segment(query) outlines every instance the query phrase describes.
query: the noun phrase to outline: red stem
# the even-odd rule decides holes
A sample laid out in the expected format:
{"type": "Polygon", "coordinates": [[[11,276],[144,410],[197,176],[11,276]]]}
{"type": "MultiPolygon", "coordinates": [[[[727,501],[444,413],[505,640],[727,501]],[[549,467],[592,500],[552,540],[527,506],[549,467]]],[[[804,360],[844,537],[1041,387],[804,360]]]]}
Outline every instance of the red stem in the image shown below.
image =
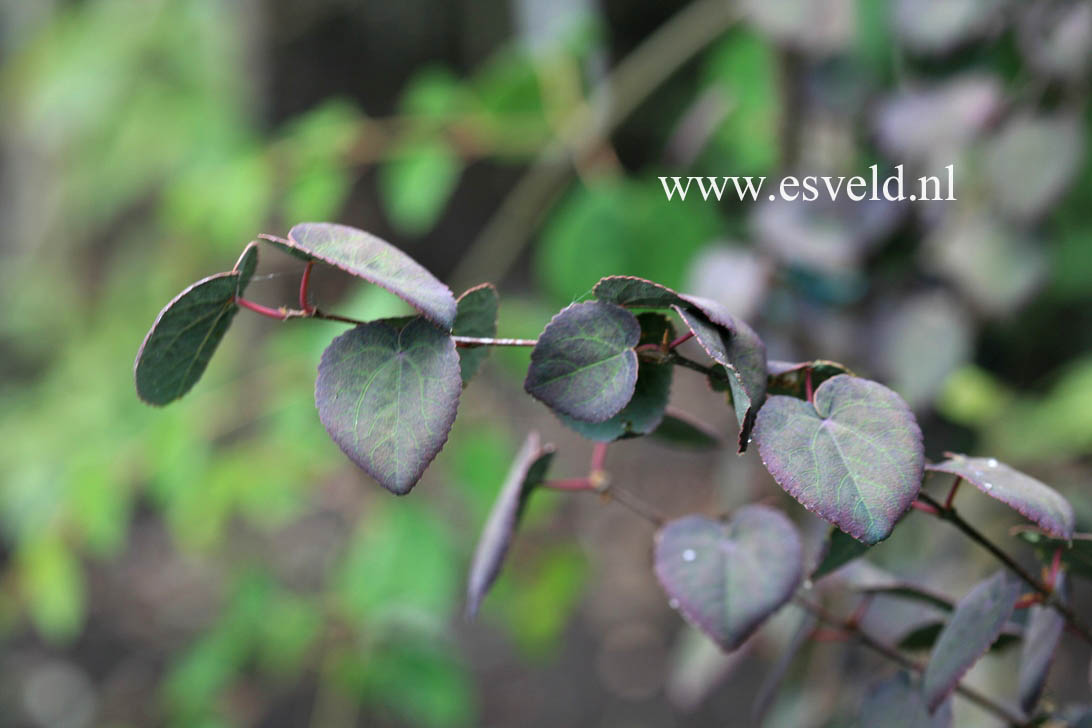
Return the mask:
{"type": "Polygon", "coordinates": [[[1057,578],[1060,571],[1061,563],[1062,550],[1059,546],[1054,552],[1046,585],[1053,593],[1057,583],[1057,578]]]}
{"type": "Polygon", "coordinates": [[[1030,593],[1027,593],[1021,596],[1014,605],[1014,609],[1024,609],[1034,605],[1042,603],[1044,598],[1041,594],[1034,592],[1030,593]]]}
{"type": "Polygon", "coordinates": [[[813,394],[812,371],[811,367],[807,367],[806,372],[805,385],[806,399],[809,403],[813,403],[813,394]]]}
{"type": "Polygon", "coordinates": [[[917,510],[933,515],[939,515],[939,510],[933,506],[918,500],[916,500],[911,503],[911,507],[917,510]]]}
{"type": "Polygon", "coordinates": [[[594,473],[602,471],[605,466],[608,443],[596,443],[592,452],[590,467],[590,472],[594,473]]]}
{"type": "Polygon", "coordinates": [[[811,640],[815,642],[845,642],[849,640],[850,636],[847,632],[843,630],[824,628],[817,628],[812,633],[811,640]]]}
{"type": "Polygon", "coordinates": [[[313,313],[314,307],[309,302],[309,285],[311,272],[315,261],[308,261],[301,278],[299,293],[299,302],[300,308],[308,314],[313,313]]]}
{"type": "Polygon", "coordinates": [[[278,320],[282,321],[288,318],[287,314],[284,310],[275,309],[253,302],[242,297],[236,296],[234,302],[238,305],[261,315],[278,320]]]}
{"type": "Polygon", "coordinates": [[[545,481],[542,486],[553,490],[566,491],[572,491],[593,490],[593,487],[588,478],[573,478],[569,479],[562,479],[545,481]]]}
{"type": "Polygon", "coordinates": [[[944,507],[951,510],[954,498],[962,482],[962,476],[956,476],[947,496],[944,507]]]}
{"type": "Polygon", "coordinates": [[[694,336],[692,331],[684,334],[678,337],[667,345],[667,349],[672,350],[690,339],[694,336]]]}

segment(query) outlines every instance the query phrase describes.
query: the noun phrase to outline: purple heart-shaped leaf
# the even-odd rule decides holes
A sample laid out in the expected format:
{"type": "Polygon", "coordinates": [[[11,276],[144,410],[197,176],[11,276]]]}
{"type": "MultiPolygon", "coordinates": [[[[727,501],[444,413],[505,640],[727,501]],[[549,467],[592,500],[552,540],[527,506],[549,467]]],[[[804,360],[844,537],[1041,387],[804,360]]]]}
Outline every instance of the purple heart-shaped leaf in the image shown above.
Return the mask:
{"type": "Polygon", "coordinates": [[[446,330],[451,330],[457,311],[456,301],[450,289],[404,252],[376,236],[352,227],[330,223],[301,223],[292,227],[286,241],[263,236],[265,240],[305,260],[319,260],[387,289],[413,306],[427,318],[446,330]]]}
{"type": "Polygon", "coordinates": [[[530,433],[523,444],[512,465],[495,501],[478,542],[469,574],[467,597],[467,615],[475,616],[482,600],[498,576],[511,543],[528,497],[534,487],[544,480],[554,454],[553,445],[541,445],[538,433],[530,433]]]}
{"type": "Polygon", "coordinates": [[[590,423],[603,422],[621,411],[633,396],[638,372],[638,362],[634,348],[639,342],[641,331],[639,322],[630,312],[616,305],[597,302],[573,303],[553,317],[540,336],[532,352],[530,365],[524,385],[526,391],[559,413],[590,423]]]}
{"type": "Polygon", "coordinates": [[[675,305],[685,305],[685,301],[674,291],[664,286],[642,278],[631,276],[610,276],[601,279],[592,291],[598,300],[625,307],[638,308],[658,308],[665,309],[675,305]]]}
{"type": "MultiPolygon", "coordinates": [[[[457,300],[457,312],[452,331],[453,335],[480,338],[495,338],[497,329],[498,297],[496,288],[491,283],[484,283],[470,289],[463,293],[457,300]]],[[[462,381],[464,386],[473,378],[489,353],[489,347],[485,346],[458,348],[462,381]]]]}
{"type": "Polygon", "coordinates": [[[350,458],[390,491],[399,495],[409,492],[445,443],[456,414],[461,388],[459,361],[452,338],[421,317],[406,319],[385,319],[362,324],[335,338],[323,354],[314,393],[320,419],[331,437],[350,458]]]}
{"type": "Polygon", "coordinates": [[[242,280],[238,273],[230,272],[211,276],[195,283],[176,296],[159,314],[145,338],[137,354],[134,370],[137,392],[144,402],[158,406],[165,405],[187,393],[200,378],[238,310],[234,300],[242,280]]]}
{"type": "Polygon", "coordinates": [[[669,522],[657,533],[654,560],[655,573],[672,602],[687,619],[727,651],[735,649],[770,616],[789,600],[801,581],[803,560],[801,543],[794,525],[779,511],[759,504],[740,508],[727,523],[692,514],[669,522]]]}
{"type": "MultiPolygon", "coordinates": [[[[1027,625],[1021,651],[1018,684],[1018,691],[1021,707],[1026,714],[1032,714],[1038,702],[1047,678],[1051,663],[1065,627],[1065,618],[1051,606],[1037,605],[1029,608],[1027,625]]],[[[1055,588],[1056,593],[1064,593],[1064,572],[1061,572],[1055,588]]]]}
{"type": "Polygon", "coordinates": [[[722,305],[714,301],[691,296],[679,296],[687,304],[673,306],[709,357],[726,369],[736,415],[740,425],[739,452],[743,452],[749,442],[756,414],[766,398],[767,376],[766,346],[750,327],[730,314],[722,305]]]}
{"type": "MultiPolygon", "coordinates": [[[[634,437],[649,434],[658,427],[663,418],[668,401],[673,377],[673,365],[668,362],[639,359],[638,374],[633,396],[622,410],[602,423],[587,423],[559,413],[561,421],[587,439],[599,442],[609,442],[622,438],[634,437]]],[[[674,331],[669,320],[659,313],[646,312],[637,316],[641,329],[639,344],[661,344],[674,338],[674,331]]]]}
{"type": "Polygon", "coordinates": [[[860,728],[947,728],[952,725],[952,715],[951,702],[947,701],[931,715],[924,702],[920,687],[915,684],[906,672],[899,672],[892,678],[873,685],[867,693],[862,703],[860,715],[860,728]]]}
{"type": "Polygon", "coordinates": [[[814,391],[814,403],[784,396],[771,396],[759,412],[754,433],[762,460],[775,480],[804,506],[867,545],[884,540],[919,493],[924,464],[922,433],[911,411],[899,396],[876,382],[840,374],[824,382],[814,391]]]}
{"type": "Polygon", "coordinates": [[[955,475],[972,484],[982,492],[1010,506],[1042,528],[1046,533],[1057,539],[1068,540],[1072,538],[1075,526],[1075,514],[1069,501],[1044,483],[993,458],[969,457],[965,455],[946,453],[948,459],[940,463],[926,466],[928,470],[955,475]]]}
{"type": "Polygon", "coordinates": [[[1021,583],[1002,570],[977,585],[957,603],[955,611],[936,642],[923,676],[923,694],[930,712],[934,710],[950,695],[963,676],[997,639],[1012,614],[1021,590],[1021,583]]]}

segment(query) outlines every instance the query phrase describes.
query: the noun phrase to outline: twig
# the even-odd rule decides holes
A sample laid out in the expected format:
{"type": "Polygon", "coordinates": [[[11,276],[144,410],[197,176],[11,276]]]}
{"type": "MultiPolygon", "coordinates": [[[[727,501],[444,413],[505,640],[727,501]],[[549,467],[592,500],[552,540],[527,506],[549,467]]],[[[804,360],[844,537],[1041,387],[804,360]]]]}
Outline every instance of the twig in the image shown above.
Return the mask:
{"type": "Polygon", "coordinates": [[[1082,623],[1069,606],[1061,602],[1054,592],[1038,580],[998,546],[958,514],[954,508],[944,506],[927,494],[923,492],[919,494],[919,499],[930,505],[938,511],[935,517],[948,521],[970,539],[984,548],[1000,562],[1037,592],[1044,596],[1044,603],[1052,607],[1065,618],[1067,624],[1087,642],[1092,645],[1092,631],[1082,623]]]}
{"type": "Polygon", "coordinates": [[[500,280],[519,256],[537,225],[558,195],[573,169],[573,161],[589,154],[654,90],[680,67],[732,25],[739,14],[733,3],[722,0],[699,0],[677,13],[624,59],[593,92],[588,103],[578,108],[565,122],[559,135],[543,149],[527,172],[519,181],[464,256],[450,278],[456,287],[467,288],[477,279],[500,280]]]}
{"type": "MultiPolygon", "coordinates": [[[[862,645],[906,669],[920,674],[924,671],[924,667],[892,647],[871,636],[858,625],[849,620],[841,620],[825,611],[822,607],[798,595],[795,600],[801,607],[812,614],[821,622],[850,634],[862,645]]],[[[1031,724],[1021,715],[968,686],[958,683],[955,688],[955,692],[1012,726],[1027,726],[1031,724]]]]}

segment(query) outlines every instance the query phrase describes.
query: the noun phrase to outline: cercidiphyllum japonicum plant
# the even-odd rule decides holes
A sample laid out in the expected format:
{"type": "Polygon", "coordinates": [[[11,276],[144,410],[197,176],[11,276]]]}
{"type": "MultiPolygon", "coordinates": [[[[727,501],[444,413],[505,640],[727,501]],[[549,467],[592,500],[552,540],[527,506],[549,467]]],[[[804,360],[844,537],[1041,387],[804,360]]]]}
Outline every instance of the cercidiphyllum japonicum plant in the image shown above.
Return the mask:
{"type": "Polygon", "coordinates": [[[406,254],[369,233],[333,223],[303,223],[292,228],[286,238],[262,234],[259,239],[305,261],[297,308],[268,308],[243,297],[257,265],[258,242],[249,243],[232,270],[205,278],[183,291],[161,311],[136,356],[135,375],[138,396],[151,405],[167,405],[193,388],[240,307],[280,320],[318,318],[353,325],[329,344],[320,361],[314,395],[319,417],[330,436],[349,458],[394,494],[408,494],[444,444],[455,418],[462,388],[478,369],[489,346],[533,346],[524,387],[566,425],[595,443],[587,476],[557,480],[547,479],[554,449],[530,433],[511,468],[482,533],[470,570],[467,611],[472,615],[497,577],[528,500],[538,488],[601,493],[655,523],[654,571],[672,606],[726,651],[737,648],[781,607],[794,599],[809,615],[898,663],[904,671],[868,692],[863,719],[867,725],[895,711],[909,718],[908,726],[950,724],[949,697],[957,692],[1012,725],[1035,721],[1047,670],[1064,626],[1092,644],[1092,634],[1067,603],[1061,586],[1064,572],[1090,575],[1092,541],[1075,531],[1074,510],[1062,496],[1046,485],[995,460],[953,454],[941,463],[926,465],[920,428],[906,404],[892,391],[831,361],[792,363],[767,361],[764,344],[754,331],[715,302],[679,293],[641,278],[616,276],[600,279],[589,301],[573,303],[554,316],[537,340],[496,338],[497,292],[489,283],[470,289],[459,297],[406,254]],[[695,514],[665,522],[611,483],[604,465],[609,442],[647,435],[686,447],[715,447],[722,439],[682,414],[669,413],[668,402],[674,369],[681,366],[700,372],[733,409],[739,425],[738,452],[753,442],[774,480],[800,504],[833,525],[822,559],[809,567],[794,522],[770,505],[751,504],[722,519],[695,514]],[[811,584],[885,539],[912,508],[948,521],[995,556],[1005,567],[953,604],[920,586],[902,583],[870,588],[857,613],[844,620],[828,614],[809,592],[811,584]],[[929,634],[906,637],[933,647],[924,667],[861,630],[859,613],[877,591],[930,601],[949,609],[951,617],[929,634]],[[312,267],[318,261],[390,290],[415,308],[419,315],[362,322],[322,311],[312,305],[308,289],[312,267]],[[1033,523],[1020,534],[1037,548],[1044,566],[1037,578],[960,516],[951,504],[962,481],[1015,509],[1033,523]],[[961,684],[964,673],[1000,639],[1013,637],[1013,610],[1031,608],[1024,629],[1018,708],[989,698],[961,684]],[[940,502],[920,489],[926,471],[956,476],[947,498],[940,502]],[[696,361],[680,354],[678,346],[693,337],[709,361],[696,361]]]}

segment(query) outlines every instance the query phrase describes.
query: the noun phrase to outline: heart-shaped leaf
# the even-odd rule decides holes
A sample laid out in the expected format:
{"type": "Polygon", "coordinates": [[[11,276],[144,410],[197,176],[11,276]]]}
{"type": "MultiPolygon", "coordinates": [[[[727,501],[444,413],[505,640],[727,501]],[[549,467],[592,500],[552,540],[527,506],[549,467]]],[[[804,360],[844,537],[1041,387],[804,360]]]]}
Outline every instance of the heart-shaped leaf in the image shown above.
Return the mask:
{"type": "Polygon", "coordinates": [[[660,424],[651,434],[652,437],[674,446],[699,450],[709,450],[723,446],[723,441],[718,432],[703,423],[699,422],[683,412],[668,407],[660,424]]]}
{"type": "Polygon", "coordinates": [[[764,506],[753,505],[740,508],[727,523],[695,515],[687,516],[670,522],[657,532],[654,561],[655,573],[672,602],[687,619],[727,651],[735,649],[771,615],[789,600],[801,581],[803,561],[801,542],[793,524],[779,511],[764,506]]]}
{"type": "Polygon", "coordinates": [[[315,399],[320,419],[331,437],[350,458],[394,494],[407,494],[445,443],[456,414],[461,388],[459,361],[452,338],[423,318],[416,317],[407,319],[385,319],[362,324],[335,338],[323,354],[315,389],[315,399]]]}
{"type": "Polygon", "coordinates": [[[776,481],[801,504],[868,545],[885,539],[919,493],[924,464],[922,433],[911,411],[897,394],[875,382],[846,375],[838,375],[822,383],[814,392],[814,403],[783,396],[771,396],[759,412],[754,433],[763,462],[776,481]]]}
{"type": "MultiPolygon", "coordinates": [[[[1036,605],[1029,609],[1027,625],[1021,652],[1018,685],[1018,691],[1021,707],[1026,714],[1032,714],[1039,700],[1048,675],[1051,664],[1065,626],[1065,620],[1059,612],[1050,606],[1036,605]]],[[[1055,590],[1060,593],[1064,592],[1064,572],[1059,575],[1055,590]]]]}
{"type": "Polygon", "coordinates": [[[611,276],[600,279],[593,290],[593,294],[600,301],[633,308],[655,308],[666,309],[674,305],[686,305],[682,298],[674,291],[664,286],[642,278],[630,276],[611,276]]]}
{"type": "Polygon", "coordinates": [[[541,445],[538,433],[530,433],[518,453],[498,494],[478,542],[469,575],[467,597],[467,615],[474,616],[477,612],[482,600],[498,576],[528,498],[533,489],[544,480],[554,454],[553,445],[541,445]]]}
{"type": "Polygon", "coordinates": [[[836,570],[859,557],[869,550],[869,546],[858,541],[837,528],[832,528],[824,545],[824,550],[822,558],[811,575],[811,580],[816,580],[836,570]]]}
{"type": "MultiPolygon", "coordinates": [[[[633,396],[623,409],[612,417],[602,423],[587,423],[559,413],[562,422],[586,438],[598,442],[609,442],[622,438],[634,437],[648,434],[658,427],[663,418],[669,397],[673,374],[673,364],[641,359],[638,364],[638,374],[633,396]]],[[[674,338],[674,331],[667,318],[657,313],[648,312],[637,315],[641,330],[640,344],[661,344],[674,338]]]]}
{"type": "Polygon", "coordinates": [[[634,347],[638,344],[641,334],[640,325],[631,312],[615,305],[597,302],[573,303],[553,317],[540,336],[532,352],[530,366],[524,385],[526,391],[559,413],[590,423],[603,422],[621,411],[633,396],[638,372],[638,362],[634,347]]]}
{"type": "Polygon", "coordinates": [[[737,419],[740,425],[739,452],[743,452],[749,442],[756,414],[766,397],[767,369],[765,345],[749,326],[735,318],[717,302],[690,296],[680,296],[689,305],[673,307],[709,356],[726,370],[737,419]]]}
{"type": "Polygon", "coordinates": [[[298,257],[307,260],[319,260],[387,289],[413,306],[427,318],[446,330],[451,330],[457,311],[457,304],[450,289],[404,252],[376,236],[352,227],[330,223],[300,223],[290,229],[287,241],[261,236],[266,240],[298,257]]]}
{"type": "Polygon", "coordinates": [[[982,492],[1010,506],[1042,528],[1046,533],[1055,538],[1066,540],[1072,539],[1075,526],[1075,515],[1072,507],[1066,499],[1047,485],[993,458],[982,458],[950,453],[946,453],[948,459],[941,463],[926,466],[928,470],[953,474],[972,484],[982,492]]]}
{"type": "Polygon", "coordinates": [[[197,282],[180,293],[160,312],[137,353],[134,370],[137,392],[143,402],[158,406],[165,405],[187,393],[200,378],[238,310],[234,300],[242,279],[237,272],[215,274],[197,282]]]}
{"type": "MultiPolygon", "coordinates": [[[[496,336],[497,326],[498,296],[496,288],[492,284],[486,283],[467,290],[457,300],[457,313],[452,331],[453,335],[481,338],[491,338],[496,336]]],[[[476,373],[488,355],[490,347],[458,347],[462,381],[465,386],[476,373]]]]}
{"type": "Polygon", "coordinates": [[[950,695],[963,676],[997,639],[1012,614],[1021,590],[1021,583],[1000,570],[992,577],[978,584],[958,602],[951,619],[942,631],[932,652],[923,677],[923,694],[930,712],[934,710],[950,695]]]}
{"type": "Polygon", "coordinates": [[[921,690],[906,672],[899,672],[892,678],[873,685],[867,693],[862,704],[860,716],[860,728],[947,728],[952,725],[951,700],[947,701],[931,715],[922,698],[921,690]]]}
{"type": "Polygon", "coordinates": [[[853,374],[847,367],[836,362],[821,360],[807,362],[794,362],[772,361],[768,362],[767,394],[791,396],[801,399],[807,399],[807,380],[810,369],[812,391],[828,379],[839,374],[853,374]]]}

